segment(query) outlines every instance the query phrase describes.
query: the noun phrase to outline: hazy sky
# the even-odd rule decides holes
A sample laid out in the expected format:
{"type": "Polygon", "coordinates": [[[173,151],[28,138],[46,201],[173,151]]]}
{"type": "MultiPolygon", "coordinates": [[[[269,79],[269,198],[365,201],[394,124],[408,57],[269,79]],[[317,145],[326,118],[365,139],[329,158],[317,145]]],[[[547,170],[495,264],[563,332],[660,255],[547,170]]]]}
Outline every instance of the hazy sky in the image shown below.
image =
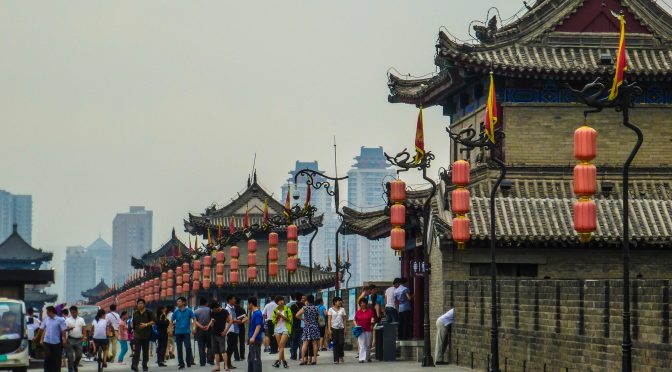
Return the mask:
{"type": "MultiPolygon", "coordinates": [[[[363,0],[343,1],[36,1],[18,0],[0,2],[0,188],[16,194],[33,194],[33,245],[56,253],[53,263],[61,280],[65,246],[90,244],[99,234],[111,244],[112,218],[132,205],[143,205],[154,211],[154,249],[168,239],[173,226],[184,239],[182,220],[188,212],[199,213],[212,202],[225,203],[244,187],[256,151],[259,182],[276,196],[296,160],[318,160],[322,169],[333,174],[333,135],[337,137],[339,172],[345,173],[362,146],[383,146],[389,153],[413,147],[417,110],[412,106],[387,103],[387,69],[393,67],[406,74],[421,75],[435,71],[433,60],[439,26],[445,26],[458,37],[466,37],[470,20],[484,20],[488,7],[497,6],[505,19],[523,7],[520,0],[421,1],[363,0]]],[[[448,139],[443,128],[449,123],[438,107],[425,110],[426,147],[437,154],[432,175],[448,163],[448,139]]]]}

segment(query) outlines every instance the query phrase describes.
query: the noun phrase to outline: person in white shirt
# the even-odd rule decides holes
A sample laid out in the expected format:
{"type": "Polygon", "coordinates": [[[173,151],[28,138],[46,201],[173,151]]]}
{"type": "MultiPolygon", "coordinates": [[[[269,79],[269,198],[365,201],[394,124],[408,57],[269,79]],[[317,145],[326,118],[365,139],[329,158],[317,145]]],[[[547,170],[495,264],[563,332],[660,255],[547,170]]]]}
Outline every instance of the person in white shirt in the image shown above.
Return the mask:
{"type": "Polygon", "coordinates": [[[83,342],[86,338],[85,331],[84,333],[85,322],[83,318],[78,316],[78,308],[74,305],[69,308],[70,312],[70,316],[65,320],[67,328],[68,340],[67,338],[66,353],[68,370],[69,372],[78,371],[78,367],[82,357],[83,351],[83,342]]]}
{"type": "MultiPolygon", "coordinates": [[[[27,309],[26,322],[26,327],[28,340],[33,340],[35,337],[35,333],[37,329],[39,329],[41,322],[39,318],[34,315],[34,309],[31,307],[27,309]]],[[[29,345],[29,353],[31,357],[35,357],[35,350],[32,341],[29,345]]]]}
{"type": "Polygon", "coordinates": [[[435,364],[439,365],[443,365],[448,364],[444,359],[445,351],[448,343],[451,327],[454,321],[454,309],[450,309],[445,313],[438,318],[436,322],[437,331],[436,346],[436,360],[435,364]]]}
{"type": "Polygon", "coordinates": [[[112,361],[116,357],[117,351],[117,342],[119,330],[119,325],[120,317],[116,310],[116,304],[111,304],[109,308],[111,310],[106,314],[105,318],[112,328],[113,332],[113,336],[109,337],[108,361],[112,361]]]}
{"type": "MultiPolygon", "coordinates": [[[[109,324],[106,318],[104,309],[99,309],[97,314],[92,322],[93,334],[92,336],[94,345],[94,354],[96,354],[95,350],[102,347],[103,349],[103,355],[107,355],[109,346],[109,340],[107,335],[108,325],[109,324]]],[[[106,369],[107,365],[107,360],[103,360],[103,365],[106,369]]]]}
{"type": "Polygon", "coordinates": [[[268,346],[270,346],[270,354],[274,354],[278,352],[278,345],[276,340],[274,336],[274,326],[272,320],[272,316],[275,309],[278,306],[275,300],[273,299],[265,305],[262,312],[262,316],[265,324],[266,334],[268,341],[268,346]]]}
{"type": "Polygon", "coordinates": [[[395,291],[399,284],[400,280],[398,278],[394,280],[395,284],[386,289],[385,294],[385,313],[387,316],[387,323],[398,323],[398,314],[397,307],[395,299],[395,291]]]}
{"type": "Polygon", "coordinates": [[[331,337],[333,344],[333,360],[335,364],[344,363],[344,340],[345,324],[347,316],[346,310],[342,306],[342,299],[339,297],[334,297],[332,301],[334,306],[329,309],[327,313],[328,320],[327,322],[328,328],[327,326],[328,337],[331,337]]]}

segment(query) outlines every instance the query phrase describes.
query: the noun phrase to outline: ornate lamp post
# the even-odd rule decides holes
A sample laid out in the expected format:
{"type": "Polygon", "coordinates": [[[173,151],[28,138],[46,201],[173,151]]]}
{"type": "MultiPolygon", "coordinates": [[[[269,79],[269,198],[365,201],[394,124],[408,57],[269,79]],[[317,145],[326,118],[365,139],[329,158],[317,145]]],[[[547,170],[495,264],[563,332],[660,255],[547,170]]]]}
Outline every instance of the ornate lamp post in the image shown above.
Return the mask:
{"type": "MultiPolygon", "coordinates": [[[[341,223],[336,231],[335,238],[335,265],[336,279],[335,290],[338,292],[340,288],[341,281],[338,274],[340,267],[339,233],[342,227],[343,217],[338,207],[340,202],[339,193],[339,181],[347,179],[349,176],[339,177],[331,177],[317,171],[309,169],[302,169],[295,174],[294,183],[297,184],[299,176],[303,176],[306,177],[306,183],[307,187],[311,187],[316,190],[324,188],[327,194],[334,197],[336,209],[336,213],[340,216],[341,223]],[[333,191],[331,188],[331,181],[334,185],[333,191]]],[[[317,233],[317,229],[311,238],[309,245],[309,257],[310,263],[309,267],[310,273],[310,282],[312,287],[312,272],[313,268],[312,255],[312,243],[317,233]]],[[[312,223],[311,219],[308,220],[312,227],[317,228],[312,223]]]]}
{"type": "Polygon", "coordinates": [[[597,78],[594,82],[586,84],[581,90],[572,89],[570,85],[566,85],[574,94],[577,102],[585,104],[593,109],[584,111],[584,117],[593,112],[599,112],[606,108],[613,108],[618,112],[622,112],[622,122],[625,127],[635,132],[637,138],[636,142],[624,164],[622,176],[622,218],[623,222],[622,233],[623,297],[623,318],[622,361],[622,372],[632,372],[632,346],[630,324],[630,277],[629,270],[630,252],[629,245],[630,241],[629,230],[629,170],[632,163],[643,142],[643,134],[639,127],[630,122],[629,109],[634,107],[634,98],[642,94],[642,89],[635,84],[624,81],[618,90],[618,94],[614,100],[609,100],[605,98],[609,93],[610,88],[603,84],[601,78],[597,78]]]}
{"type": "Polygon", "coordinates": [[[417,169],[422,171],[422,178],[431,184],[431,192],[429,196],[425,201],[423,205],[423,234],[422,239],[424,263],[424,267],[420,270],[424,275],[423,295],[424,299],[423,342],[423,354],[422,367],[435,367],[431,351],[429,312],[429,284],[431,272],[431,267],[429,261],[429,246],[431,238],[429,235],[431,211],[431,201],[435,194],[437,186],[435,181],[427,176],[427,170],[430,166],[431,161],[436,157],[429,151],[426,152],[419,162],[415,162],[412,156],[405,149],[393,157],[385,153],[388,162],[397,167],[402,168],[398,171],[407,171],[411,169],[417,169]]]}
{"type": "MultiPolygon", "coordinates": [[[[476,148],[489,148],[491,152],[490,160],[495,163],[499,168],[500,173],[491,190],[490,199],[490,245],[491,261],[490,265],[491,287],[491,359],[489,372],[499,372],[498,326],[497,291],[496,285],[497,281],[496,250],[496,226],[495,199],[498,189],[506,174],[506,167],[503,161],[497,157],[496,147],[483,132],[476,139],[476,131],[472,128],[468,128],[456,133],[447,128],[446,130],[453,141],[465,147],[470,151],[476,148]]],[[[504,138],[504,134],[501,130],[501,126],[497,126],[494,130],[493,136],[498,143],[504,138]]]]}

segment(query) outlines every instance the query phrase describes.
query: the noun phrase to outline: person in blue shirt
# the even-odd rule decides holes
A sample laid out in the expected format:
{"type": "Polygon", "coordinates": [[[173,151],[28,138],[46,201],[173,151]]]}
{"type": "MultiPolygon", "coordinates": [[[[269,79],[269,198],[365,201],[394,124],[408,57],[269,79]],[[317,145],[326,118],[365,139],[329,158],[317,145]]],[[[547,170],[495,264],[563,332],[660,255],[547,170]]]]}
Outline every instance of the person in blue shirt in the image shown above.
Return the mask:
{"type": "Polygon", "coordinates": [[[410,291],[406,286],[407,281],[405,278],[400,280],[400,284],[395,291],[395,299],[398,305],[399,322],[398,335],[399,340],[407,340],[411,339],[412,327],[412,306],[411,302],[412,298],[410,291]]]}
{"type": "Polygon", "coordinates": [[[186,306],[187,302],[186,298],[180,296],[177,301],[177,307],[173,313],[171,321],[174,323],[174,334],[178,357],[178,361],[179,369],[184,369],[185,365],[182,348],[183,344],[186,351],[186,366],[191,367],[193,360],[190,338],[191,330],[191,323],[192,319],[195,319],[195,315],[191,308],[186,306]]]}
{"type": "Polygon", "coordinates": [[[67,339],[66,337],[67,327],[64,317],[57,316],[57,309],[53,306],[46,307],[47,315],[39,327],[43,330],[40,342],[44,347],[45,351],[44,366],[44,371],[54,372],[56,371],[60,371],[63,345],[66,345],[67,339]]]}
{"type": "Polygon", "coordinates": [[[248,333],[249,339],[248,368],[248,372],[262,372],[261,353],[261,345],[263,341],[263,335],[262,331],[263,327],[263,316],[258,307],[258,301],[256,297],[250,297],[248,300],[248,313],[251,314],[249,320],[249,329],[248,333]]]}

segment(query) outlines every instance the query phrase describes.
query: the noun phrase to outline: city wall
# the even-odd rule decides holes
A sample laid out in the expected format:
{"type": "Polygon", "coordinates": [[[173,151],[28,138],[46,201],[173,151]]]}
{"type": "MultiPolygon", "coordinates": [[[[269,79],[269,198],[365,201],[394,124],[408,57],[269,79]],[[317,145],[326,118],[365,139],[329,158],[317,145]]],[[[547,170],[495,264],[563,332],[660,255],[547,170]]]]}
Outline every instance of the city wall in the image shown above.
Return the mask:
{"type": "MultiPolygon", "coordinates": [[[[505,371],[605,371],[616,371],[621,369],[622,312],[622,280],[498,280],[500,370],[505,371]]],[[[631,315],[634,371],[659,372],[672,370],[672,345],[670,341],[670,287],[672,280],[632,280],[631,315]]],[[[484,280],[444,281],[444,308],[455,307],[455,323],[452,327],[451,343],[446,357],[453,363],[479,370],[486,370],[490,356],[490,281],[484,280]]]]}

